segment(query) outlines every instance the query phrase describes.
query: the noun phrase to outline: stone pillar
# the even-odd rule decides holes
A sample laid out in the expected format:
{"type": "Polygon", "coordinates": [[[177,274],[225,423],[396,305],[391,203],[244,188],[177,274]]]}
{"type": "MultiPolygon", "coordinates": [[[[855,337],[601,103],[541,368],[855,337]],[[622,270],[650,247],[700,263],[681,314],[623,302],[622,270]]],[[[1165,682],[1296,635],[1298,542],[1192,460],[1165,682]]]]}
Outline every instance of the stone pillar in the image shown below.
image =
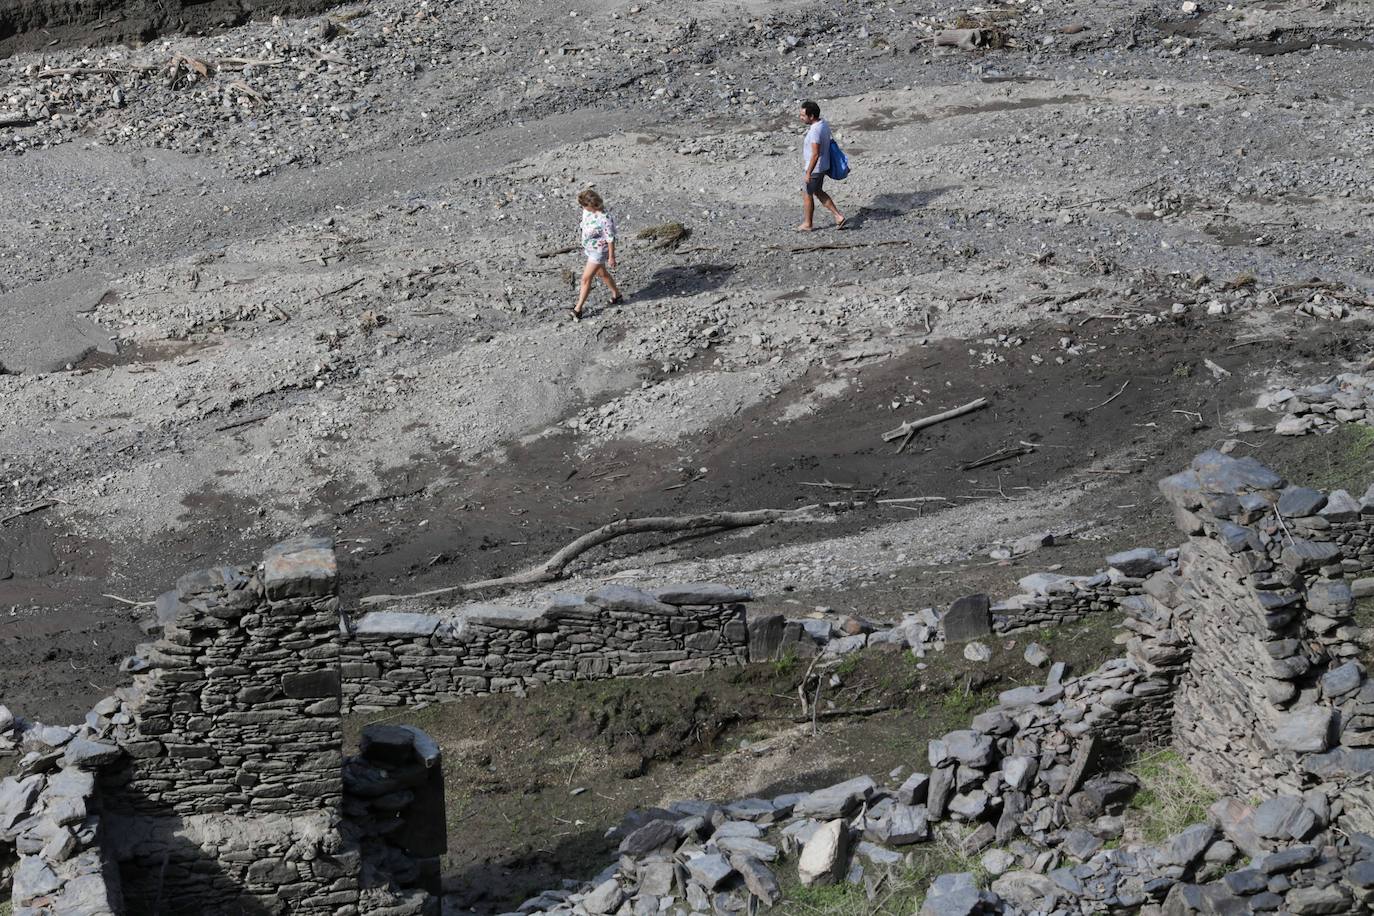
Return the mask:
{"type": "Polygon", "coordinates": [[[130,910],[204,914],[244,912],[330,914],[358,902],[357,856],[344,852],[338,822],[342,798],[338,607],[335,556],[329,541],[297,538],[267,550],[260,568],[218,567],[181,577],[162,637],[141,647],[129,667],[136,673],[134,687],[123,692],[128,723],[118,728],[129,763],[103,778],[103,803],[112,820],[109,834],[122,867],[130,910]]]}

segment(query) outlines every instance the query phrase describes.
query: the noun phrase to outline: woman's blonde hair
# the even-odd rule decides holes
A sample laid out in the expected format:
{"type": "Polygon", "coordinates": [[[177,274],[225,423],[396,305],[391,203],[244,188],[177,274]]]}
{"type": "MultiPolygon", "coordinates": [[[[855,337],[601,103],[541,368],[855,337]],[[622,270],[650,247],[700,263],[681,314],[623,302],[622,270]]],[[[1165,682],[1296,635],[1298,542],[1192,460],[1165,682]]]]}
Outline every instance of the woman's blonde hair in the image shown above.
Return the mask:
{"type": "Polygon", "coordinates": [[[593,189],[589,188],[580,192],[577,198],[578,203],[585,209],[592,210],[604,210],[604,203],[598,192],[593,189]]]}

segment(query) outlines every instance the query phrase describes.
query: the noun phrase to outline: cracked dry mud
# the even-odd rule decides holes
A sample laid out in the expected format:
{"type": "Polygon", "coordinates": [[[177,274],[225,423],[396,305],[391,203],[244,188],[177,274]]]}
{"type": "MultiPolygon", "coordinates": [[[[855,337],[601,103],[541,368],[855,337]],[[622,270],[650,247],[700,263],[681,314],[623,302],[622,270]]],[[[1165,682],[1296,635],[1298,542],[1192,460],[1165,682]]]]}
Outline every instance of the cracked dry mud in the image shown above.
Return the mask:
{"type": "MultiPolygon", "coordinates": [[[[1013,40],[995,52],[932,48],[928,36],[965,10],[923,3],[811,3],[532,2],[403,4],[391,0],[126,47],[47,48],[0,60],[0,519],[0,697],[23,714],[66,722],[119,681],[117,665],[138,638],[139,602],[189,568],[239,559],[300,530],[335,535],[348,558],[346,597],[433,587],[522,568],[587,530],[619,516],[799,505],[853,495],[822,483],[948,499],[917,512],[863,507],[833,523],[619,547],[587,557],[570,587],[606,577],[739,579],[770,601],[833,602],[879,617],[948,595],[950,568],[971,569],[996,545],[1035,530],[1073,531],[1078,539],[1047,559],[1090,571],[1109,546],[1139,544],[1170,529],[1150,483],[1195,451],[1230,439],[1276,463],[1321,447],[1275,439],[1247,409],[1265,381],[1321,377],[1368,359],[1374,205],[1371,22],[1362,3],[1179,7],[1160,3],[1007,4],[988,14],[1013,40]],[[815,96],[857,167],[835,191],[853,229],[796,235],[797,102],[815,96]],[[576,243],[576,191],[599,187],[621,225],[622,307],[595,301],[589,322],[567,323],[577,254],[544,255],[576,243]],[[925,431],[897,455],[882,431],[983,395],[992,408],[925,431]],[[674,220],[692,233],[664,251],[635,234],[674,220]],[[970,471],[962,466],[1025,441],[1028,454],[970,471]],[[211,64],[205,76],[165,66],[178,54],[211,64]],[[1338,285],[1339,298],[1301,285],[1315,278],[1338,285]]],[[[1042,558],[980,572],[995,591],[1042,558]]]]}

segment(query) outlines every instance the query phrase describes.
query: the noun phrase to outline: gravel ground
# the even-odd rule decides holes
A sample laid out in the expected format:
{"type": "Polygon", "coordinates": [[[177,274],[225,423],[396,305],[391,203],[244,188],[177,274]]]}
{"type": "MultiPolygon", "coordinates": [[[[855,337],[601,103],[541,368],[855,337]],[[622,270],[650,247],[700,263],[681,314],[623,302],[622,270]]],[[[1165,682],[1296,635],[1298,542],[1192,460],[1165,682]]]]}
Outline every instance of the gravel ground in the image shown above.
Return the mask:
{"type": "MultiPolygon", "coordinates": [[[[508,571],[618,514],[751,507],[803,498],[798,481],[847,473],[954,497],[975,487],[1024,486],[1008,521],[970,506],[894,528],[887,517],[849,522],[829,549],[814,531],[771,534],[761,542],[803,576],[814,555],[833,557],[806,589],[836,588],[848,563],[878,576],[976,554],[1009,527],[1131,531],[1136,497],[1083,499],[1115,482],[1083,470],[1130,457],[1135,436],[1169,435],[1171,449],[1146,450],[1160,464],[1236,433],[1237,413],[1273,372],[1310,378],[1368,358],[1367,303],[1374,296],[1371,21],[1364,3],[1245,6],[1104,3],[1008,4],[972,12],[929,4],[762,2],[693,4],[511,1],[486,4],[378,2],[126,46],[50,49],[0,60],[0,531],[0,649],[9,665],[0,692],[25,712],[77,712],[137,637],[133,609],[194,565],[244,560],[273,540],[304,529],[337,534],[351,557],[355,594],[508,571]],[[816,96],[857,168],[835,191],[853,229],[796,235],[797,100],[816,96]],[[622,227],[620,278],[630,302],[569,325],[578,192],[593,183],[622,227]],[[981,393],[1003,394],[1008,410],[952,425],[883,472],[875,433],[981,393]],[[1008,44],[978,53],[932,46],[931,35],[965,14],[1008,44]],[[978,476],[960,465],[1034,434],[1048,447],[978,476]],[[691,235],[663,250],[636,233],[680,221],[691,235]],[[871,551],[872,543],[916,540],[922,549],[871,551]],[[1132,378],[1132,388],[1104,409],[1084,412],[1132,378]],[[1205,430],[1175,411],[1206,411],[1205,430]]],[[[729,538],[680,571],[769,585],[777,567],[756,538],[729,538]]]]}

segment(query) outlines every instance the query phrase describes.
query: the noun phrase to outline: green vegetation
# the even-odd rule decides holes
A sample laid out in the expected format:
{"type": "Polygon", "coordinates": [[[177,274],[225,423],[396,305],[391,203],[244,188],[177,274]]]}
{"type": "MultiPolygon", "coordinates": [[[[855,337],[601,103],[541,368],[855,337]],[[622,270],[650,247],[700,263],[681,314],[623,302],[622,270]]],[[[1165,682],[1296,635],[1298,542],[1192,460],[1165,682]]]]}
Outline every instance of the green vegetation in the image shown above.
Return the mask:
{"type": "Polygon", "coordinates": [[[960,845],[962,831],[950,825],[949,832],[937,833],[930,842],[911,847],[906,862],[887,871],[860,858],[867,877],[885,876],[870,901],[864,886],[842,882],[833,886],[801,886],[792,863],[784,863],[776,871],[783,887],[786,912],[795,916],[914,916],[919,910],[931,882],[941,874],[956,872],[971,872],[980,887],[986,886],[989,877],[976,856],[963,852],[960,845]]]}
{"type": "Polygon", "coordinates": [[[788,651],[785,655],[772,661],[771,665],[774,676],[780,678],[788,678],[798,669],[799,661],[794,651],[788,651]]]}
{"type": "Polygon", "coordinates": [[[1207,809],[1219,796],[1202,783],[1183,759],[1174,750],[1162,750],[1137,759],[1128,769],[1141,781],[1141,788],[1129,805],[1128,820],[1134,822],[1146,842],[1159,843],[1188,826],[1206,820],[1207,809]]]}
{"type": "Polygon", "coordinates": [[[1374,427],[1343,422],[1332,433],[1303,436],[1284,443],[1283,448],[1266,453],[1264,461],[1294,483],[1325,490],[1346,489],[1358,498],[1374,479],[1374,427]]]}
{"type": "Polygon", "coordinates": [[[663,250],[674,248],[690,236],[692,230],[677,222],[671,222],[643,229],[636,235],[637,239],[653,241],[652,248],[663,250]]]}
{"type": "Polygon", "coordinates": [[[863,659],[860,652],[855,652],[845,657],[836,668],[835,672],[842,677],[846,677],[857,670],[863,659]]]}

